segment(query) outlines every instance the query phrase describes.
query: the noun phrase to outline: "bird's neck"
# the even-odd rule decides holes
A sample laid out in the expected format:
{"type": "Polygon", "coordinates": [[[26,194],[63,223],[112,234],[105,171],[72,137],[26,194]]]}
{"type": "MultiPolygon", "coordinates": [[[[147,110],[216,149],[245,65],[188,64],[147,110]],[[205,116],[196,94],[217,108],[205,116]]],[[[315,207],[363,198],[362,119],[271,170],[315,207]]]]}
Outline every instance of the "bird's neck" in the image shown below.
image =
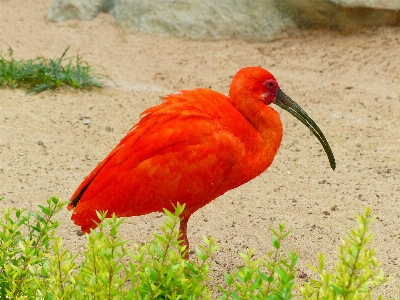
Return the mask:
{"type": "Polygon", "coordinates": [[[271,164],[276,153],[280,145],[282,138],[282,124],[278,113],[272,108],[261,101],[257,101],[244,99],[236,99],[236,101],[232,101],[238,110],[248,121],[255,130],[255,131],[244,133],[245,142],[254,152],[254,160],[262,164],[265,169],[271,164]]]}

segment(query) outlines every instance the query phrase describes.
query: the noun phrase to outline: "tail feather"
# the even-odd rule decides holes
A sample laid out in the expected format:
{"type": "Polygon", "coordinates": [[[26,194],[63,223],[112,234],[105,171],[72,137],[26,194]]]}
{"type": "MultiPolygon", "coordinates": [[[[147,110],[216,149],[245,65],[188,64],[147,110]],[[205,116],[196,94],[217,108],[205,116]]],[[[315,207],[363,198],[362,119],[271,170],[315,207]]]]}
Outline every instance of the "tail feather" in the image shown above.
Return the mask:
{"type": "Polygon", "coordinates": [[[81,198],[89,186],[91,182],[91,180],[87,185],[83,187],[75,198],[71,199],[70,203],[68,205],[68,210],[75,208],[81,198]]]}
{"type": "MultiPolygon", "coordinates": [[[[90,233],[90,229],[95,229],[98,225],[100,223],[100,219],[98,217],[96,211],[98,210],[94,209],[88,209],[85,207],[79,211],[80,212],[74,211],[71,217],[71,219],[76,225],[81,227],[82,232],[86,233],[90,233]]],[[[106,217],[110,217],[108,213],[106,217]]]]}
{"type": "Polygon", "coordinates": [[[75,224],[81,227],[82,232],[86,233],[90,233],[90,230],[96,228],[100,222],[100,221],[96,214],[89,213],[89,215],[86,213],[82,214],[73,214],[71,218],[75,224]]]}

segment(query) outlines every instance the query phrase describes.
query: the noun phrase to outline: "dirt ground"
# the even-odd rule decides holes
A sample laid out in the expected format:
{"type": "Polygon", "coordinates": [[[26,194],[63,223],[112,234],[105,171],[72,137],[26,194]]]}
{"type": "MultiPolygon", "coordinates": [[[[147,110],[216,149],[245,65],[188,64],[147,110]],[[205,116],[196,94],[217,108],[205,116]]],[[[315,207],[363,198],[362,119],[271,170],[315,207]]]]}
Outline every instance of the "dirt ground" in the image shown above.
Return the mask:
{"type": "MultiPolygon", "coordinates": [[[[159,103],[162,96],[180,89],[208,87],[227,94],[232,75],[242,67],[260,64],[274,74],[283,90],[302,106],[322,129],[331,145],[337,161],[337,169],[332,171],[322,147],[310,131],[284,110],[281,114],[284,126],[283,142],[271,168],[256,179],[226,194],[195,213],[189,221],[189,240],[193,246],[201,242],[203,235],[215,237],[220,247],[213,259],[212,279],[222,283],[224,271],[242,263],[237,253],[255,247],[257,256],[271,249],[268,228],[283,222],[293,233],[284,246],[300,253],[299,270],[309,276],[313,273],[306,267],[306,263],[315,263],[318,251],[329,255],[328,264],[332,266],[335,252],[346,232],[356,226],[355,215],[363,212],[367,205],[380,217],[371,226],[375,237],[373,242],[384,271],[392,279],[380,291],[391,298],[398,294],[400,282],[400,71],[400,28],[365,29],[349,36],[327,31],[303,31],[295,33],[290,37],[268,43],[248,43],[240,41],[199,42],[181,38],[158,37],[135,32],[117,25],[110,15],[102,14],[92,21],[70,21],[57,24],[45,22],[45,15],[51,0],[24,1],[20,0],[0,0],[0,49],[4,55],[10,45],[16,58],[59,57],[69,45],[69,56],[78,53],[91,65],[103,66],[115,83],[107,80],[106,88],[78,91],[65,88],[59,90],[27,95],[21,90],[0,89],[0,195],[5,198],[0,204],[0,210],[8,205],[35,209],[52,195],[66,201],[83,179],[139,119],[139,114],[145,109],[159,103]]],[[[121,232],[134,243],[150,240],[153,232],[164,219],[159,213],[126,219],[121,232]]],[[[71,212],[65,210],[57,216],[62,222],[59,233],[65,240],[65,246],[72,251],[81,251],[86,238],[76,234],[78,228],[70,221],[71,212]]]]}

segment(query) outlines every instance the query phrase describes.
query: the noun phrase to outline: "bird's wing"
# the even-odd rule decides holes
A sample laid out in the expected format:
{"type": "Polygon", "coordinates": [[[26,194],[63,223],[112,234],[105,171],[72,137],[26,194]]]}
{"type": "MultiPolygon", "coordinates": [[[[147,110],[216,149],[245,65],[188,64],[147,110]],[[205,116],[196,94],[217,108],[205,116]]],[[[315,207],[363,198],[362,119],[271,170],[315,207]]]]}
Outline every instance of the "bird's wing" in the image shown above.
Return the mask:
{"type": "Polygon", "coordinates": [[[79,187],[72,197],[70,208],[76,206],[72,217],[77,225],[93,227],[88,223],[95,217],[94,210],[107,210],[120,216],[140,215],[155,211],[160,211],[164,208],[172,209],[172,204],[185,203],[189,213],[204,205],[230,189],[242,184],[234,175],[231,179],[230,175],[245,153],[240,140],[226,128],[222,118],[235,113],[225,96],[208,90],[194,90],[166,97],[165,102],[144,112],[143,118],[114,149],[92,172],[79,187]]]}
{"type": "Polygon", "coordinates": [[[120,142],[98,166],[87,176],[74,193],[71,198],[70,208],[74,207],[78,202],[90,184],[101,170],[107,165],[106,169],[125,161],[129,155],[133,155],[137,157],[140,162],[140,157],[145,158],[145,153],[151,155],[150,149],[164,144],[166,146],[173,142],[168,140],[168,134],[173,132],[177,133],[184,128],[184,132],[181,138],[186,137],[190,139],[188,135],[191,131],[190,123],[195,117],[213,120],[217,120],[221,119],[221,111],[224,112],[223,107],[227,104],[220,99],[226,100],[224,95],[207,89],[195,89],[197,90],[182,91],[178,94],[169,95],[162,99],[164,103],[150,108],[142,113],[140,122],[132,127],[128,133],[120,142]],[[186,121],[183,128],[178,128],[174,120],[186,121]],[[166,139],[166,141],[160,141],[160,137],[166,139]],[[146,147],[148,151],[141,151],[146,147]],[[154,140],[159,141],[154,144],[154,140]],[[161,132],[160,129],[167,132],[161,132]],[[113,163],[109,160],[115,160],[113,163]]]}

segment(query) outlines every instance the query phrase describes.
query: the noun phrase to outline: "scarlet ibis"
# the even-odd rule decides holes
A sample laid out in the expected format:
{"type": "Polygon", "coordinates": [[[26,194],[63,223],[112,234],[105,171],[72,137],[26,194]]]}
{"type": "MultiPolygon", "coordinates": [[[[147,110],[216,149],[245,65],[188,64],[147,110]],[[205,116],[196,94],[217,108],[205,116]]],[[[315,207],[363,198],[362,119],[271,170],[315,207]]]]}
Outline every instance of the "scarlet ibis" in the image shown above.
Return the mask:
{"type": "Polygon", "coordinates": [[[114,213],[119,217],[136,216],[161,211],[165,208],[171,211],[178,202],[186,205],[179,225],[183,240],[189,249],[187,237],[187,222],[194,212],[219,196],[251,180],[266,170],[271,164],[280,145],[282,137],[282,125],[279,115],[269,104],[275,104],[287,111],[308,127],[321,143],[328,157],[331,168],[335,170],[335,159],[331,149],[322,131],[303,109],[281,90],[275,77],[266,70],[259,67],[249,67],[239,70],[232,80],[228,97],[218,92],[203,88],[182,91],[165,97],[162,104],[145,110],[142,114],[142,118],[100,164],[83,181],[72,196],[68,208],[74,209],[71,219],[86,233],[99,222],[95,211],[107,211],[107,218],[114,213]]]}

